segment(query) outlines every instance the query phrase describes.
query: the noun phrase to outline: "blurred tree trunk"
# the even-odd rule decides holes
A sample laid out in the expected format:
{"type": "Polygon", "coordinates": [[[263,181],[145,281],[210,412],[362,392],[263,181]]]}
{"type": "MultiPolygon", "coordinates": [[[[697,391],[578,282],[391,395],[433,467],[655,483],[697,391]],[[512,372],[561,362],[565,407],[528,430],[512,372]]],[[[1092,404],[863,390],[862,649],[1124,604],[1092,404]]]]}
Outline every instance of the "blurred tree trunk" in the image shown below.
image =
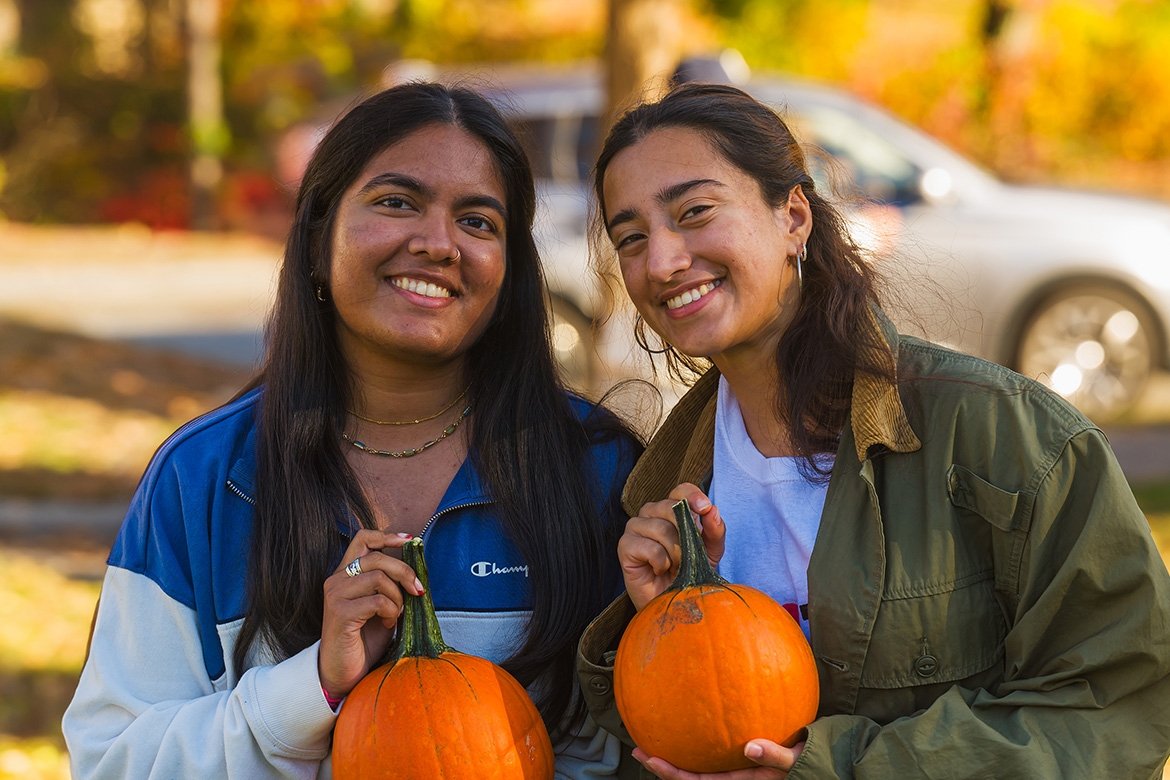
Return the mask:
{"type": "Polygon", "coordinates": [[[227,133],[224,118],[221,71],[220,18],[220,0],[186,0],[186,27],[188,47],[188,121],[192,150],[189,173],[191,188],[191,225],[197,229],[209,229],[216,225],[216,196],[222,177],[222,157],[227,145],[227,133]]]}
{"type": "Polygon", "coordinates": [[[606,110],[602,120],[603,135],[618,116],[640,98],[652,98],[661,95],[667,86],[669,78],[683,51],[682,30],[682,10],[679,0],[609,0],[607,39],[605,62],[606,110]]]}
{"type": "Polygon", "coordinates": [[[1030,135],[1027,101],[1034,86],[1035,73],[1034,62],[1040,42],[1040,34],[1043,16],[1051,0],[985,0],[980,34],[984,57],[984,90],[979,108],[987,133],[987,159],[992,160],[995,168],[1004,171],[1028,167],[1036,161],[1027,141],[1030,135]]]}

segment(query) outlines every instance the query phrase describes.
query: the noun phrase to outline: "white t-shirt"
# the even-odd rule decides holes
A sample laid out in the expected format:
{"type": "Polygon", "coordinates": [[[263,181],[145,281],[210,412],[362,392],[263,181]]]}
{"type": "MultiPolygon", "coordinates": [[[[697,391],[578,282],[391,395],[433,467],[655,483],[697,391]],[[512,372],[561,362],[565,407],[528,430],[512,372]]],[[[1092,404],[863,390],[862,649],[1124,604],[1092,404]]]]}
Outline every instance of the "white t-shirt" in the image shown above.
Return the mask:
{"type": "MultiPolygon", "coordinates": [[[[720,574],[733,583],[748,585],[767,593],[796,618],[805,634],[809,635],[807,569],[818,529],[828,484],[809,482],[800,474],[800,457],[764,457],[748,436],[739,405],[725,378],[720,377],[718,390],[712,482],[709,497],[718,508],[727,528],[725,551],[718,568],[720,574]]],[[[830,466],[834,458],[826,454],[820,466],[830,466]]]]}

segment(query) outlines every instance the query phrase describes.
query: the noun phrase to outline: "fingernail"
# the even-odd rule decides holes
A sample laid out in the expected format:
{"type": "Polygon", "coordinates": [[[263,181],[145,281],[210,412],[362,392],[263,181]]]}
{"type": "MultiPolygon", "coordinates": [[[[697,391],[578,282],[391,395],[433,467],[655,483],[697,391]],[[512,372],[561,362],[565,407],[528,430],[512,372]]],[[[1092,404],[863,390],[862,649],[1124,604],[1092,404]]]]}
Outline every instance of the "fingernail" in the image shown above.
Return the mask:
{"type": "Polygon", "coordinates": [[[420,596],[423,592],[423,586],[420,580],[417,577],[414,582],[415,588],[420,596]]]}
{"type": "Polygon", "coordinates": [[[696,501],[694,507],[695,511],[702,512],[707,510],[712,506],[711,502],[705,498],[701,498],[696,501]]]}
{"type": "Polygon", "coordinates": [[[413,538],[413,535],[409,533],[400,532],[395,535],[403,539],[409,539],[413,538]]]}
{"type": "Polygon", "coordinates": [[[745,756],[751,759],[756,759],[762,757],[764,752],[763,748],[759,745],[754,743],[749,743],[744,749],[745,756]]]}

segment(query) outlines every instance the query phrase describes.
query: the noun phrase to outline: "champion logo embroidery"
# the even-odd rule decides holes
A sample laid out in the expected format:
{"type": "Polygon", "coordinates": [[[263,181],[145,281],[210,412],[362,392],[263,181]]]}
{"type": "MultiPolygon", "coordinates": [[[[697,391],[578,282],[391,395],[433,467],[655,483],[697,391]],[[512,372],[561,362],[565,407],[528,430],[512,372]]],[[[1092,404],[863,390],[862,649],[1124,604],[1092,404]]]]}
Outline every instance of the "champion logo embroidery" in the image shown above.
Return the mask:
{"type": "Polygon", "coordinates": [[[495,562],[485,561],[481,561],[472,564],[470,568],[471,573],[477,577],[487,577],[492,575],[522,573],[526,578],[529,576],[528,569],[528,565],[524,565],[504,567],[497,566],[495,562]]]}

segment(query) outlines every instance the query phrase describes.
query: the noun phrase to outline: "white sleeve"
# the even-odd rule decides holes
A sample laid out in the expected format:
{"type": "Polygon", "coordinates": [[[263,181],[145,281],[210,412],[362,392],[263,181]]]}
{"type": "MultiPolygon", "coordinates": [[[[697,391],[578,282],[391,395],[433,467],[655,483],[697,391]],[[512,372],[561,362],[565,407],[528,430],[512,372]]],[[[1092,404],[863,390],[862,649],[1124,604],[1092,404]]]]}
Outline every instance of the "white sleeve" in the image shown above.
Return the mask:
{"type": "Polygon", "coordinates": [[[228,673],[215,680],[207,678],[193,611],[168,597],[149,577],[111,566],[105,577],[89,653],[76,692],[61,724],[75,778],[142,778],[169,777],[216,778],[317,777],[330,748],[330,736],[336,716],[321,693],[317,668],[318,643],[279,664],[249,668],[231,688],[228,673]]]}

